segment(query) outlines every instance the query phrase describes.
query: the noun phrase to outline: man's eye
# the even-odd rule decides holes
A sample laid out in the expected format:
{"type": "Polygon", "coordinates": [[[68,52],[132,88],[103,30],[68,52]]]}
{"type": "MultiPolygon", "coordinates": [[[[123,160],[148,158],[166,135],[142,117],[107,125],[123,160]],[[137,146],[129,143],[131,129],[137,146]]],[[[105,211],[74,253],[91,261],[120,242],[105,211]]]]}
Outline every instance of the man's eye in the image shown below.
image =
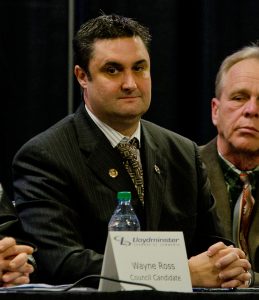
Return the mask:
{"type": "Polygon", "coordinates": [[[237,95],[232,98],[232,99],[236,101],[241,101],[245,99],[246,97],[245,96],[237,95]]]}
{"type": "Polygon", "coordinates": [[[106,70],[107,73],[112,74],[117,74],[118,73],[118,69],[114,67],[107,67],[106,70]]]}
{"type": "Polygon", "coordinates": [[[136,72],[140,72],[144,71],[144,67],[142,66],[138,66],[134,67],[134,69],[136,72]]]}

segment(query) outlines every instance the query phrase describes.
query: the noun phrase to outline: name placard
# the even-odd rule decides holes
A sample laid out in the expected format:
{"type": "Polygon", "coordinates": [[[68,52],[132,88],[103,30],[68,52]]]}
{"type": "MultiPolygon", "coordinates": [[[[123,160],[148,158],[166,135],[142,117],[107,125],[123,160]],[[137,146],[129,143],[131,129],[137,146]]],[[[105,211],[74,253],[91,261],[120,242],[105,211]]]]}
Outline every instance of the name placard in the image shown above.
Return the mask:
{"type": "Polygon", "coordinates": [[[100,280],[99,291],[139,290],[140,289],[151,289],[147,285],[151,286],[160,291],[169,291],[192,292],[192,288],[185,245],[183,234],[182,232],[172,232],[126,231],[110,231],[108,234],[105,251],[101,275],[106,277],[138,284],[130,284],[122,282],[118,282],[102,279],[100,280]]]}

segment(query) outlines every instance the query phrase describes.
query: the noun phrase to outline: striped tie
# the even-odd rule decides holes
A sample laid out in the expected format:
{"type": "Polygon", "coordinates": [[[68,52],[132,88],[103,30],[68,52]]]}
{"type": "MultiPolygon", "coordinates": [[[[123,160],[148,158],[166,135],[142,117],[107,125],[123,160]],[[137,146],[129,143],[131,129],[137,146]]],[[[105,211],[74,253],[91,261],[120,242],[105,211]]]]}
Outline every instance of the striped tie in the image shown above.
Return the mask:
{"type": "Polygon", "coordinates": [[[234,239],[236,243],[246,254],[249,259],[248,241],[247,240],[248,234],[253,207],[255,202],[251,192],[251,185],[249,181],[248,174],[246,173],[241,173],[240,178],[243,183],[243,189],[241,194],[236,204],[234,211],[234,218],[233,227],[234,239]]]}
{"type": "Polygon", "coordinates": [[[135,186],[142,204],[144,203],[144,188],[143,171],[140,163],[137,158],[137,150],[139,147],[138,139],[134,138],[128,143],[124,143],[122,142],[117,145],[117,147],[121,154],[124,161],[124,165],[130,176],[135,186]]]}

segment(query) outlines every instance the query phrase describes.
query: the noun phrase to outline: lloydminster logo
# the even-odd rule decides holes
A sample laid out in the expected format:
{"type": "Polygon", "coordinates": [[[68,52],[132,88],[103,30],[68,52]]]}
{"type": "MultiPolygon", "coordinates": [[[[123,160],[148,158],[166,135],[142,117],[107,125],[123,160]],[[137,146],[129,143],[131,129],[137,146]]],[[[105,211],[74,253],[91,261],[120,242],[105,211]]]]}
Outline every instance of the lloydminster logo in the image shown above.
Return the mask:
{"type": "Polygon", "coordinates": [[[130,246],[131,244],[131,242],[130,241],[125,239],[124,237],[120,236],[115,236],[114,239],[115,241],[120,243],[120,245],[126,246],[130,246]]]}
{"type": "Polygon", "coordinates": [[[156,245],[163,246],[179,246],[180,242],[180,239],[178,238],[174,238],[168,237],[164,238],[160,238],[144,237],[146,238],[138,237],[132,237],[132,239],[128,238],[130,237],[125,238],[124,236],[114,236],[114,240],[118,243],[123,246],[152,246],[158,246],[156,245]]]}

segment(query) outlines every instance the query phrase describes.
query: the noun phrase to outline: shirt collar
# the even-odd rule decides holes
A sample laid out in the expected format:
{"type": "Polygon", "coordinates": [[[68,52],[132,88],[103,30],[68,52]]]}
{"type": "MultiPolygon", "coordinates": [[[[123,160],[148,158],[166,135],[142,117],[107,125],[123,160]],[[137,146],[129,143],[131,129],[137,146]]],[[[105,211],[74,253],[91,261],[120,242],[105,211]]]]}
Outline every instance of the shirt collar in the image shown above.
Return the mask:
{"type": "Polygon", "coordinates": [[[225,166],[226,164],[225,170],[227,166],[229,168],[230,168],[239,175],[244,172],[248,174],[250,174],[256,171],[257,173],[259,170],[259,166],[258,166],[251,170],[243,171],[236,168],[234,164],[231,163],[231,162],[224,158],[222,154],[218,151],[219,157],[220,157],[222,162],[223,162],[223,168],[225,163],[225,166]]]}
{"type": "Polygon", "coordinates": [[[139,121],[138,126],[136,130],[131,137],[125,136],[120,133],[109,126],[98,118],[88,109],[86,105],[85,104],[85,108],[90,117],[93,121],[104,134],[110,142],[112,146],[112,147],[116,147],[120,142],[129,142],[133,137],[137,138],[139,142],[139,146],[141,147],[141,139],[140,141],[141,135],[141,128],[140,123],[139,121]]]}
{"type": "Polygon", "coordinates": [[[240,175],[241,171],[235,167],[232,163],[224,158],[220,152],[218,152],[219,156],[221,159],[223,170],[227,171],[225,170],[230,169],[239,175],[240,175]]]}

